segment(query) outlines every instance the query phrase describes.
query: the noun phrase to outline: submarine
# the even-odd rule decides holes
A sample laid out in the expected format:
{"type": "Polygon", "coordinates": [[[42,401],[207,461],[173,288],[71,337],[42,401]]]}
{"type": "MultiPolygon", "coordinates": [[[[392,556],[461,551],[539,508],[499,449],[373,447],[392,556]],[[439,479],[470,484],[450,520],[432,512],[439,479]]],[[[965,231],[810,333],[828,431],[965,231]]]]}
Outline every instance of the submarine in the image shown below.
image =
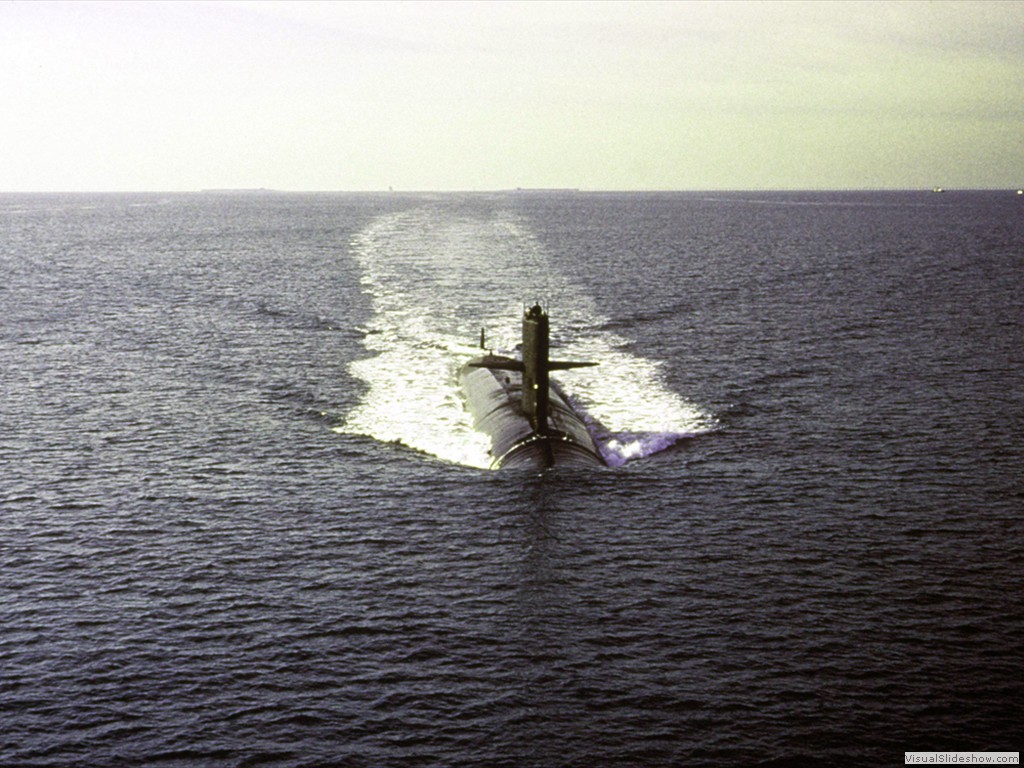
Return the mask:
{"type": "Polygon", "coordinates": [[[492,354],[486,351],[484,332],[479,343],[485,354],[466,363],[459,371],[458,380],[467,409],[472,414],[475,428],[489,437],[491,442],[492,469],[515,468],[542,470],[558,466],[585,467],[602,467],[606,464],[582,418],[569,404],[557,386],[550,383],[549,372],[598,365],[590,362],[553,361],[549,359],[550,328],[548,315],[538,303],[523,312],[521,359],[492,354]]]}

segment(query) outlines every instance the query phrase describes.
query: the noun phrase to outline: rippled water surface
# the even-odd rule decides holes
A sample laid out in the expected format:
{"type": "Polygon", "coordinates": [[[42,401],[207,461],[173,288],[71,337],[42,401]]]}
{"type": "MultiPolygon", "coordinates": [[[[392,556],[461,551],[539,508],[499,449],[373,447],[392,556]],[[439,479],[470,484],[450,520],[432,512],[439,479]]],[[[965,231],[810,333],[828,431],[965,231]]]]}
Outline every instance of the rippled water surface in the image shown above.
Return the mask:
{"type": "Polygon", "coordinates": [[[1024,207],[1009,193],[667,194],[0,196],[0,764],[15,766],[661,766],[901,764],[903,750],[1019,750],[1024,742],[1024,438],[1024,207]],[[602,363],[559,377],[595,432],[612,469],[531,474],[486,471],[486,448],[467,421],[453,378],[486,327],[494,347],[513,347],[522,303],[540,299],[550,310],[557,355],[602,363]]]}

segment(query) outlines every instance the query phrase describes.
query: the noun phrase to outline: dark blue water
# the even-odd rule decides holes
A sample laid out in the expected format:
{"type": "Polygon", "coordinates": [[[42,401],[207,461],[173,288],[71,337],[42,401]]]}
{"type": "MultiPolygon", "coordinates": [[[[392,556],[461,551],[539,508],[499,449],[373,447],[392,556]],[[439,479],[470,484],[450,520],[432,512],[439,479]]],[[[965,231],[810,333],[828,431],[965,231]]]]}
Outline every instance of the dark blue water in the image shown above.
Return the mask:
{"type": "Polygon", "coordinates": [[[1024,203],[1011,193],[676,194],[0,196],[0,764],[15,766],[590,766],[899,765],[902,750],[1019,750],[1024,738],[1024,203]],[[472,349],[481,325],[514,336],[521,301],[547,303],[560,352],[599,357],[602,379],[563,377],[618,467],[599,472],[501,473],[483,471],[450,374],[472,349]]]}

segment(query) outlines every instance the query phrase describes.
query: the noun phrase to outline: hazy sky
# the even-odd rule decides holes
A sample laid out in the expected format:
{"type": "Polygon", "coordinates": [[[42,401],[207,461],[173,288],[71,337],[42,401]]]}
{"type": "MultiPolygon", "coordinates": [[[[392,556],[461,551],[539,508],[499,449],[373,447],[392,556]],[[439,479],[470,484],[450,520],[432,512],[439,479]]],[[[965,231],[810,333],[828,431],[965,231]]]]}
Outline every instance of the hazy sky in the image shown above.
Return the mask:
{"type": "Polygon", "coordinates": [[[187,190],[214,187],[264,187],[289,190],[464,190],[554,186],[590,189],[685,189],[944,187],[1018,187],[1024,185],[1024,1],[948,2],[529,2],[59,2],[0,0],[0,191],[187,190]]]}

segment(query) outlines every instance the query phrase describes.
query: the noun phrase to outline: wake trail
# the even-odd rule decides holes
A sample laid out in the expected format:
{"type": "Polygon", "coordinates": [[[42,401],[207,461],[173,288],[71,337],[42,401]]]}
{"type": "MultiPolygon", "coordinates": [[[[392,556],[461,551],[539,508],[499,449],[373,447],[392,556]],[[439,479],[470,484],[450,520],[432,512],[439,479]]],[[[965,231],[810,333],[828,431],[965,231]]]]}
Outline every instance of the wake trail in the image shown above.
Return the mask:
{"type": "Polygon", "coordinates": [[[508,353],[519,341],[522,304],[539,299],[553,309],[553,335],[557,340],[559,358],[598,361],[599,367],[570,372],[558,378],[587,421],[608,464],[614,467],[664,449],[681,438],[712,429],[713,419],[666,387],[657,362],[622,351],[628,340],[611,333],[591,331],[607,323],[594,304],[553,267],[543,247],[514,213],[506,211],[468,210],[437,204],[378,218],[351,239],[350,250],[361,268],[363,289],[370,295],[374,314],[364,330],[364,345],[371,356],[351,363],[350,372],[368,386],[365,395],[338,431],[399,443],[457,464],[485,468],[491,464],[488,439],[473,428],[471,416],[465,409],[455,381],[459,367],[476,354],[480,327],[488,329],[488,347],[508,353]]]}

